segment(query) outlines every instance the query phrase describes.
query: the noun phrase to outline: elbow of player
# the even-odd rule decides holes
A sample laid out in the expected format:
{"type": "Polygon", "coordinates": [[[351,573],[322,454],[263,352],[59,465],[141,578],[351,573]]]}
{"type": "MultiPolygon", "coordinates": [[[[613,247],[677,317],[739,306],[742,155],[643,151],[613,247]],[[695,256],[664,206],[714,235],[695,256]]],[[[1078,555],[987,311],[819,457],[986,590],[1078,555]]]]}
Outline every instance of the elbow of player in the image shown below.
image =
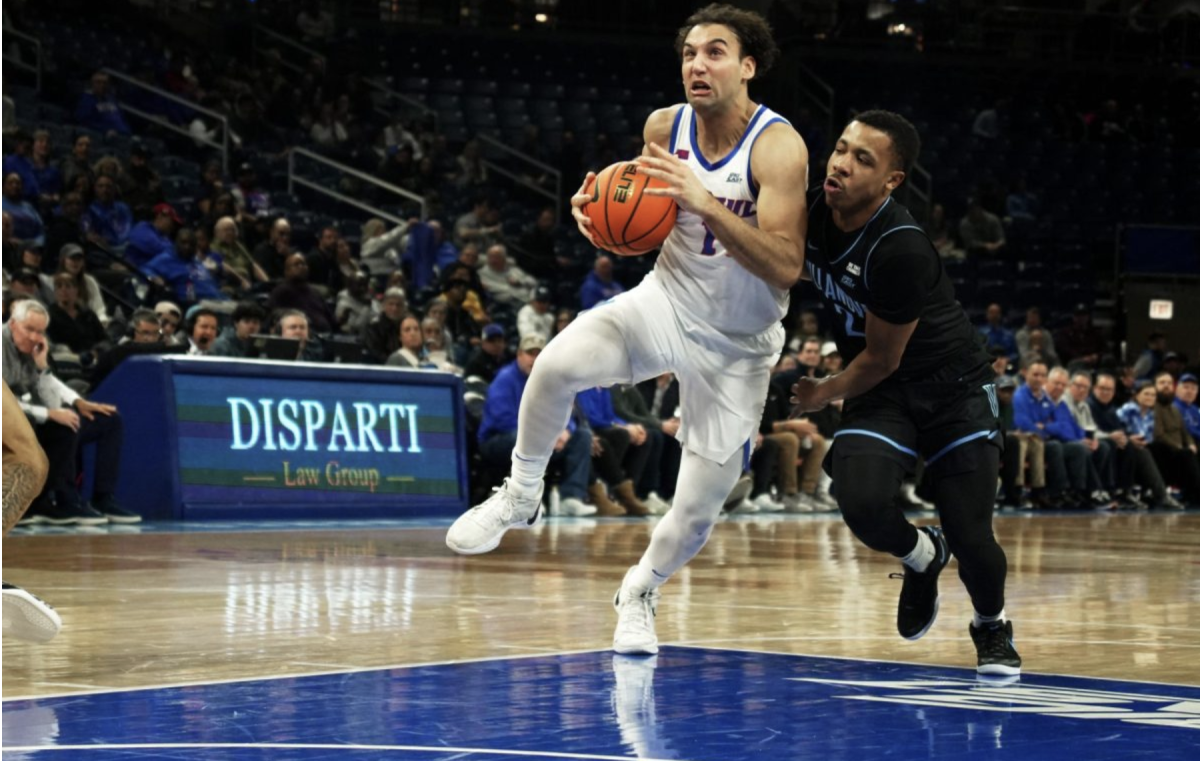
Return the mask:
{"type": "Polygon", "coordinates": [[[803,268],[800,266],[787,265],[775,273],[775,277],[772,280],[771,285],[782,290],[788,290],[795,286],[801,278],[803,268]]]}

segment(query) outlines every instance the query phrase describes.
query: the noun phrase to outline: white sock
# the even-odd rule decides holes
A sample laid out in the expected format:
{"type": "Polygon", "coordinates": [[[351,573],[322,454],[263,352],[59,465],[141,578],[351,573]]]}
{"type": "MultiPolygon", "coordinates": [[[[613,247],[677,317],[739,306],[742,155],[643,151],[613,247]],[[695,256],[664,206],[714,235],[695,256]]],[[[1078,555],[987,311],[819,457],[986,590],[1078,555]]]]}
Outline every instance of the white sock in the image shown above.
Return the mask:
{"type": "Polygon", "coordinates": [[[629,592],[636,595],[640,595],[650,590],[656,589],[667,581],[669,577],[654,570],[647,558],[643,556],[628,580],[627,585],[629,592]]]}
{"type": "Polygon", "coordinates": [[[926,532],[917,530],[917,543],[914,549],[907,555],[902,558],[902,564],[922,574],[928,567],[936,555],[936,548],[926,532]]]}
{"type": "Polygon", "coordinates": [[[822,468],[818,475],[817,493],[829,494],[832,483],[832,479],[822,468]]]}
{"type": "Polygon", "coordinates": [[[984,616],[976,611],[973,618],[973,624],[976,628],[980,628],[987,624],[999,622],[1003,623],[1007,620],[1006,617],[1004,609],[994,616],[984,616]]]}
{"type": "Polygon", "coordinates": [[[521,496],[531,498],[535,496],[543,479],[549,458],[527,458],[519,455],[514,448],[511,460],[512,466],[510,480],[510,485],[514,486],[521,496]]]}

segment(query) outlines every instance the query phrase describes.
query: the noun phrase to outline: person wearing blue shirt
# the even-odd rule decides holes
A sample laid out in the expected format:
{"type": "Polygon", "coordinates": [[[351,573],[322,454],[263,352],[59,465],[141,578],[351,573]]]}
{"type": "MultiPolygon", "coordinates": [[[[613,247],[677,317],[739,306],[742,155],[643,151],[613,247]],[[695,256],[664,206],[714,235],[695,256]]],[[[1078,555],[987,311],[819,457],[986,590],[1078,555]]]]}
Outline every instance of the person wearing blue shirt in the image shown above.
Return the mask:
{"type": "Polygon", "coordinates": [[[1018,389],[1013,398],[1013,425],[1016,430],[1032,434],[1044,441],[1047,486],[1043,493],[1034,493],[1032,497],[1035,504],[1045,508],[1062,508],[1080,504],[1079,495],[1068,494],[1069,489],[1081,490],[1086,482],[1088,451],[1082,447],[1065,447],[1062,442],[1051,436],[1052,431],[1058,431],[1055,421],[1055,405],[1045,390],[1048,375],[1045,363],[1034,361],[1024,369],[1025,384],[1018,389]]]}
{"type": "MultiPolygon", "coordinates": [[[[613,407],[611,393],[608,388],[592,388],[577,393],[576,404],[585,415],[594,435],[601,443],[599,454],[593,455],[593,465],[597,475],[612,487],[613,495],[625,514],[636,516],[650,515],[649,508],[637,497],[634,485],[639,481],[646,467],[651,450],[645,428],[639,424],[632,424],[617,416],[613,407]]],[[[603,507],[603,495],[593,494],[593,500],[603,507]]],[[[598,490],[604,488],[598,483],[592,487],[598,490]]]]}
{"type": "Polygon", "coordinates": [[[110,177],[102,176],[97,179],[94,188],[96,199],[81,216],[80,223],[85,236],[90,242],[116,253],[123,253],[128,242],[133,225],[133,215],[128,205],[116,199],[116,182],[110,177]]]}
{"type": "Polygon", "coordinates": [[[39,129],[34,132],[34,136],[31,165],[34,176],[37,183],[39,196],[43,202],[50,203],[57,202],[63,190],[62,176],[59,168],[50,162],[50,135],[47,130],[39,129]]]}
{"type": "Polygon", "coordinates": [[[22,181],[23,199],[30,201],[36,201],[40,193],[38,180],[37,169],[30,157],[31,140],[29,134],[19,129],[13,134],[14,152],[3,159],[3,174],[6,178],[10,174],[15,173],[19,175],[22,181]]]}
{"type": "Polygon", "coordinates": [[[580,291],[581,308],[589,309],[600,303],[616,296],[625,290],[621,284],[613,279],[613,263],[611,257],[603,254],[597,257],[592,271],[585,280],[580,291]]]}
{"type": "MultiPolygon", "coordinates": [[[[1145,506],[1146,502],[1154,506],[1165,507],[1174,500],[1169,497],[1164,480],[1150,452],[1144,443],[1132,439],[1125,423],[1121,419],[1119,406],[1114,401],[1118,381],[1114,373],[1097,373],[1088,403],[1100,433],[1117,445],[1119,487],[1125,490],[1127,499],[1135,502],[1135,506],[1145,506]],[[1145,490],[1138,497],[1133,488],[1136,483],[1145,490]],[[1143,499],[1148,494],[1149,500],[1143,499]]],[[[1151,410],[1150,425],[1153,426],[1153,414],[1151,410]]]]}
{"type": "Polygon", "coordinates": [[[192,303],[203,300],[228,300],[229,296],[221,290],[212,273],[203,263],[196,258],[196,238],[192,229],[182,228],[176,236],[174,250],[160,253],[143,266],[142,270],[149,277],[158,278],[171,289],[177,301],[181,303],[192,303]]]}
{"type": "Polygon", "coordinates": [[[1078,421],[1068,405],[1066,394],[1070,376],[1064,368],[1057,367],[1048,373],[1046,392],[1053,405],[1053,417],[1046,429],[1050,437],[1061,442],[1064,448],[1064,456],[1069,462],[1078,459],[1078,455],[1067,456],[1067,452],[1078,449],[1083,451],[1084,479],[1083,483],[1073,482],[1073,486],[1084,489],[1093,506],[1099,508],[1110,508],[1114,504],[1110,495],[1105,489],[1099,472],[1111,470],[1112,449],[1101,445],[1078,421]]]}
{"type": "Polygon", "coordinates": [[[109,90],[109,78],[107,74],[98,71],[91,77],[91,90],[82,94],[77,104],[75,114],[76,122],[83,126],[108,134],[115,133],[126,135],[131,134],[131,129],[125,121],[115,98],[109,90]]]}
{"type": "Polygon", "coordinates": [[[1018,350],[1015,333],[1002,325],[1003,312],[1002,307],[996,303],[987,306],[986,315],[987,324],[981,327],[980,331],[987,341],[987,350],[999,349],[1003,350],[1010,361],[1015,362],[1018,358],[1018,350]]]}
{"type": "Polygon", "coordinates": [[[125,250],[125,258],[136,267],[141,268],[160,254],[168,253],[175,257],[175,247],[172,241],[172,236],[176,226],[182,224],[182,220],[174,209],[168,204],[163,203],[155,206],[153,210],[153,221],[143,221],[134,226],[129,236],[128,244],[125,250]]]}
{"type": "Polygon", "coordinates": [[[18,173],[4,173],[2,211],[9,216],[13,238],[22,246],[38,248],[43,247],[45,240],[45,229],[43,221],[36,208],[23,198],[23,181],[18,173]]]}
{"type": "Polygon", "coordinates": [[[1196,403],[1198,391],[1200,387],[1196,374],[1190,373],[1183,373],[1176,385],[1176,398],[1174,403],[1182,415],[1185,427],[1195,440],[1200,441],[1200,407],[1196,403]]]}
{"type": "MultiPolygon", "coordinates": [[[[524,337],[520,343],[516,360],[500,369],[489,388],[478,435],[481,455],[486,462],[495,465],[509,464],[517,438],[518,416],[521,399],[534,364],[546,342],[541,336],[532,335],[524,337]]],[[[595,511],[582,502],[586,493],[590,471],[592,446],[592,433],[586,428],[576,426],[572,419],[560,434],[551,459],[552,463],[561,463],[562,479],[559,488],[561,499],[560,511],[567,515],[585,515],[595,511]]]]}

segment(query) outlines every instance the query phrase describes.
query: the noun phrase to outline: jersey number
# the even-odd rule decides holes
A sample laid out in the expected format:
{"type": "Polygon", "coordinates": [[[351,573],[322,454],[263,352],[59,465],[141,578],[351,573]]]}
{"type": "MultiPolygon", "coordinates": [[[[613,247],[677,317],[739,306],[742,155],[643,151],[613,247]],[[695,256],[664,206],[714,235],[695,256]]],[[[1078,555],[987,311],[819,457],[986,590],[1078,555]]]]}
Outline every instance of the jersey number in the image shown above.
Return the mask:
{"type": "Polygon", "coordinates": [[[865,332],[855,329],[855,322],[856,314],[852,311],[844,308],[840,305],[835,305],[835,310],[839,315],[843,315],[845,319],[845,333],[847,337],[865,337],[865,332]]]}
{"type": "Polygon", "coordinates": [[[715,255],[715,236],[712,231],[708,228],[707,224],[704,224],[705,236],[700,254],[706,256],[711,256],[715,255]]]}

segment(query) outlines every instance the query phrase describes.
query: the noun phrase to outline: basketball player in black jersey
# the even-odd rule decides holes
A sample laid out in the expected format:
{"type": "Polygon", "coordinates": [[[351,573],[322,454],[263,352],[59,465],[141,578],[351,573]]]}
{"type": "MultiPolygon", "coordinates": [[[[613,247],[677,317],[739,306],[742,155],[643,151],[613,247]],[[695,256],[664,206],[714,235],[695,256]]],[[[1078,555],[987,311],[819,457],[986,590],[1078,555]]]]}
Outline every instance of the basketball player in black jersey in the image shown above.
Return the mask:
{"type": "Polygon", "coordinates": [[[819,380],[801,379],[792,389],[798,412],[814,411],[835,400],[844,400],[841,426],[825,462],[844,518],[854,534],[870,548],[901,558],[905,568],[897,621],[901,636],[917,640],[932,626],[938,611],[937,578],[953,553],[976,612],[969,629],[977,650],[979,674],[1019,675],[1021,661],[1012,643],[1012,627],[1004,612],[1006,558],[992,531],[992,511],[1003,444],[991,360],[960,306],[936,250],[908,211],[891,197],[915,161],[921,144],[915,128],[900,115],[881,110],[861,113],[844,129],[830,158],[823,187],[810,193],[805,273],[835,312],[837,346],[847,365],[842,373],[819,380]],[[912,471],[920,455],[926,462],[925,477],[944,527],[914,528],[892,501],[906,474],[912,471]]]}

